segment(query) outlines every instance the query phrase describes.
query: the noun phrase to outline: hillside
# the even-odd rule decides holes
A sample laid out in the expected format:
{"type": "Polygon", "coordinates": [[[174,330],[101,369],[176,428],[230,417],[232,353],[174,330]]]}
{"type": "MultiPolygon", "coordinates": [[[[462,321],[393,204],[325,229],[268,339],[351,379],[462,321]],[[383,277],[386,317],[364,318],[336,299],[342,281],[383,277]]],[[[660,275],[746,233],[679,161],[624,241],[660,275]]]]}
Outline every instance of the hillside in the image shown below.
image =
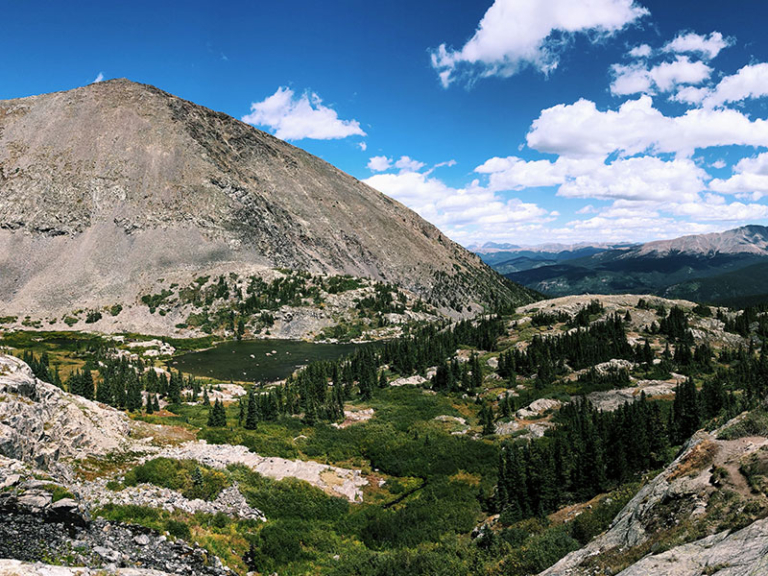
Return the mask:
{"type": "Polygon", "coordinates": [[[0,102],[0,304],[4,315],[30,316],[30,326],[38,322],[66,330],[61,318],[79,310],[102,310],[119,304],[126,311],[109,324],[95,328],[173,331],[175,320],[130,313],[141,297],[188,284],[203,275],[274,276],[275,269],[298,270],[321,276],[349,275],[397,285],[447,315],[474,314],[484,305],[528,302],[533,295],[504,280],[471,254],[407,208],[312,155],[230,117],[183,100],[151,86],[114,79],[69,91],[0,102]]]}
{"type": "Polygon", "coordinates": [[[746,226],[724,232],[690,236],[604,251],[590,255],[559,261],[550,265],[509,272],[499,269],[510,279],[551,296],[594,293],[611,294],[628,292],[651,293],[706,302],[737,301],[741,298],[763,293],[755,284],[752,274],[759,268],[752,268],[768,261],[768,228],[761,226],[746,226]]]}
{"type": "Polygon", "coordinates": [[[136,335],[110,336],[37,332],[4,334],[0,344],[17,358],[0,354],[0,558],[0,573],[35,574],[54,571],[74,574],[75,566],[88,566],[94,574],[116,562],[128,573],[226,573],[257,573],[385,576],[389,574],[469,576],[479,574],[570,576],[663,574],[748,576],[761,573],[768,536],[768,420],[765,403],[768,369],[760,350],[768,333],[768,314],[757,310],[737,312],[645,295],[605,295],[592,297],[572,296],[529,304],[507,315],[454,323],[441,331],[428,324],[397,340],[357,349],[350,356],[311,363],[282,380],[261,385],[169,371],[178,354],[171,346],[136,335]]]}

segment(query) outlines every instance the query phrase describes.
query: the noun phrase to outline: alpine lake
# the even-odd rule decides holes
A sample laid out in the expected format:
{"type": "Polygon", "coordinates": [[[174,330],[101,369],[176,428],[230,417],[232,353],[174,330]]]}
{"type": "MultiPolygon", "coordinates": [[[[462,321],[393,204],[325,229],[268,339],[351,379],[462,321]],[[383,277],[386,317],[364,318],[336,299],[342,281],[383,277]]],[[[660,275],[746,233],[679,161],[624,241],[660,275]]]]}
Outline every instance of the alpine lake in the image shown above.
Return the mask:
{"type": "Polygon", "coordinates": [[[327,360],[335,360],[351,354],[357,349],[371,344],[331,343],[316,343],[288,340],[271,339],[252,341],[229,341],[217,344],[205,350],[190,352],[174,358],[170,363],[171,368],[193,375],[227,381],[268,382],[286,378],[297,369],[316,361],[327,360]]]}

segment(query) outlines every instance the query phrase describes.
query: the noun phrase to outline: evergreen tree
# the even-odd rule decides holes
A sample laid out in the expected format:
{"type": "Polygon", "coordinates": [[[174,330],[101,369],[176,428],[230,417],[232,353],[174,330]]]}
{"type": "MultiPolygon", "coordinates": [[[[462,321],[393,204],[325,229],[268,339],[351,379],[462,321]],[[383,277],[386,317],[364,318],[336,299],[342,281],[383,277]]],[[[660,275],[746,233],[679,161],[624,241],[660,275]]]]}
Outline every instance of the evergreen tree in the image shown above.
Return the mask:
{"type": "Polygon", "coordinates": [[[226,427],[226,412],[222,402],[217,399],[214,403],[213,407],[209,410],[208,425],[210,427],[226,427]]]}
{"type": "Polygon", "coordinates": [[[94,399],[95,393],[94,383],[92,375],[90,371],[86,365],[83,371],[81,377],[81,390],[80,394],[84,397],[88,399],[94,399]]]}
{"type": "Polygon", "coordinates": [[[254,389],[250,388],[248,395],[247,408],[244,427],[249,430],[253,430],[257,429],[259,417],[258,416],[258,408],[256,395],[254,389]]]}

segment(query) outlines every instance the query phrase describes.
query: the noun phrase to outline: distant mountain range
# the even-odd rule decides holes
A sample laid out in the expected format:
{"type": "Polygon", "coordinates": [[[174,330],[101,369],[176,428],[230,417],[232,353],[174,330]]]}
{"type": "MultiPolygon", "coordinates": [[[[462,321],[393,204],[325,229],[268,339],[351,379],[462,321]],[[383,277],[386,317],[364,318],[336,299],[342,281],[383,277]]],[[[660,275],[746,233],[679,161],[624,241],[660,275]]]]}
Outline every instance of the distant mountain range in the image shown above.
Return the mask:
{"type": "Polygon", "coordinates": [[[487,245],[470,247],[490,265],[510,279],[551,296],[593,293],[654,293],[668,297],[683,298],[716,304],[739,305],[768,301],[768,227],[750,225],[719,233],[692,235],[640,244],[592,244],[564,245],[552,244],[535,247],[514,247],[510,245],[487,245]]]}

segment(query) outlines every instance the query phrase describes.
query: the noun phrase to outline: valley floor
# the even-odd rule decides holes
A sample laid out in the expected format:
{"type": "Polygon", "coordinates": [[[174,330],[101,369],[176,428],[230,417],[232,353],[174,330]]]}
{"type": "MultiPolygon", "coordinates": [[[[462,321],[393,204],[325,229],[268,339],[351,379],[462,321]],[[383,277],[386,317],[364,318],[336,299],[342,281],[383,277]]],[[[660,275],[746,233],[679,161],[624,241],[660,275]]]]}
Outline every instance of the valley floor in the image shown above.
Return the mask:
{"type": "Polygon", "coordinates": [[[4,519],[0,574],[75,574],[78,566],[130,574],[255,572],[269,574],[455,574],[520,575],[654,574],[739,576],[759,573],[768,539],[768,418],[760,405],[768,384],[768,363],[760,352],[768,321],[763,311],[736,312],[646,296],[566,297],[529,305],[504,318],[489,317],[440,329],[428,326],[401,339],[357,350],[350,358],[313,363],[281,381],[261,386],[192,377],[167,368],[166,361],[186,345],[166,340],[153,347],[128,347],[128,343],[88,334],[5,333],[1,342],[12,355],[0,356],[0,509],[4,519]]]}

